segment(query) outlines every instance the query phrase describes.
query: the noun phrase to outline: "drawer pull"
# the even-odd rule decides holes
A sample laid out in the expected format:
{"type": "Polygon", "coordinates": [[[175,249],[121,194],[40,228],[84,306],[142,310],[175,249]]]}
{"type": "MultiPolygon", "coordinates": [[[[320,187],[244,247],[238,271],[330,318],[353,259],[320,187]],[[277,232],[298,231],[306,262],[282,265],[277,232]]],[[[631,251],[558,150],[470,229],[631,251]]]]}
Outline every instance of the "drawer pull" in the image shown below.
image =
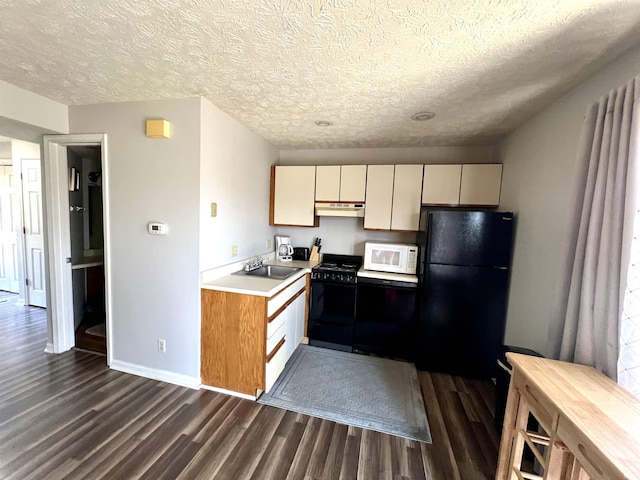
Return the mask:
{"type": "Polygon", "coordinates": [[[285,338],[287,337],[283,337],[280,341],[272,351],[266,358],[266,362],[264,363],[269,363],[273,357],[277,354],[280,349],[285,343],[285,338]]]}
{"type": "Polygon", "coordinates": [[[578,443],[578,449],[582,455],[589,464],[598,474],[602,476],[604,472],[600,469],[593,463],[589,459],[587,450],[582,444],[578,443]]]}
{"type": "Polygon", "coordinates": [[[302,294],[306,292],[306,288],[303,288],[296,293],[286,302],[272,315],[267,319],[267,323],[271,323],[274,320],[292,303],[302,294]]]}

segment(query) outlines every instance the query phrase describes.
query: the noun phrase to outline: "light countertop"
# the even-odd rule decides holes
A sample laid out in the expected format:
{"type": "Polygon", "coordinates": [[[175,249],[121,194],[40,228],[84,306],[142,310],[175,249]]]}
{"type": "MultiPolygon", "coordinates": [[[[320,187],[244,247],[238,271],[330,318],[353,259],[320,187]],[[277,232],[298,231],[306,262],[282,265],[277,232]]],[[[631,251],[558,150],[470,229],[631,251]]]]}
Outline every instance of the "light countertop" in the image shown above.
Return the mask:
{"type": "Polygon", "coordinates": [[[102,255],[95,255],[91,256],[85,256],[81,258],[72,264],[72,270],[87,268],[95,266],[103,265],[104,260],[102,255]]]}
{"type": "Polygon", "coordinates": [[[284,280],[255,276],[236,274],[225,275],[218,278],[212,279],[201,283],[201,288],[236,293],[260,296],[270,297],[311,271],[311,268],[320,262],[298,261],[293,261],[285,262],[274,260],[269,260],[263,265],[274,265],[300,268],[302,269],[284,280]]]}
{"type": "Polygon", "coordinates": [[[360,277],[377,279],[386,280],[406,282],[411,283],[418,283],[418,277],[415,275],[384,272],[375,271],[363,269],[365,267],[361,267],[357,274],[360,277]]]}

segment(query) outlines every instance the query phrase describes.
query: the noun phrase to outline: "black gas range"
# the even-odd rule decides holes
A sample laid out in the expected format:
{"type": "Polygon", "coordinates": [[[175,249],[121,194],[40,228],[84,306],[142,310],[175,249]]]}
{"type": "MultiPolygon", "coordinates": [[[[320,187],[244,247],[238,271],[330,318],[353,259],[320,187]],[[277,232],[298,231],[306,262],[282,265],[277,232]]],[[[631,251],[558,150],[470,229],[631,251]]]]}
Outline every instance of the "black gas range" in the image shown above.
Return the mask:
{"type": "Polygon", "coordinates": [[[356,297],[357,273],[361,266],[363,261],[361,256],[324,254],[322,263],[312,269],[311,278],[311,291],[308,332],[309,341],[311,345],[346,351],[352,351],[354,340],[356,297]]]}
{"type": "Polygon", "coordinates": [[[325,254],[322,262],[312,269],[311,277],[312,281],[332,282],[336,283],[353,284],[357,284],[357,272],[360,268],[362,264],[362,257],[356,256],[337,255],[325,254]]]}

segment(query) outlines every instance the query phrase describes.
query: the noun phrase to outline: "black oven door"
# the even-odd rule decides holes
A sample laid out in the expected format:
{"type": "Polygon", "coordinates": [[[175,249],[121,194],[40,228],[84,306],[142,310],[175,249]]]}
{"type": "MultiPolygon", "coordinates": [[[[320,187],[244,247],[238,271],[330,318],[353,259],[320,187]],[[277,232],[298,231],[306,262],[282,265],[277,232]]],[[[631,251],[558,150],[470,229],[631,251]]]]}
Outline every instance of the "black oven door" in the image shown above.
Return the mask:
{"type": "Polygon", "coordinates": [[[348,351],[352,350],[354,335],[356,296],[356,285],[337,284],[323,281],[312,281],[309,316],[308,334],[311,345],[319,346],[348,351]]]}
{"type": "Polygon", "coordinates": [[[354,348],[359,351],[369,352],[389,356],[409,359],[413,358],[414,349],[413,345],[416,332],[415,324],[416,316],[416,302],[417,284],[405,282],[363,278],[358,283],[357,309],[354,348]]]}

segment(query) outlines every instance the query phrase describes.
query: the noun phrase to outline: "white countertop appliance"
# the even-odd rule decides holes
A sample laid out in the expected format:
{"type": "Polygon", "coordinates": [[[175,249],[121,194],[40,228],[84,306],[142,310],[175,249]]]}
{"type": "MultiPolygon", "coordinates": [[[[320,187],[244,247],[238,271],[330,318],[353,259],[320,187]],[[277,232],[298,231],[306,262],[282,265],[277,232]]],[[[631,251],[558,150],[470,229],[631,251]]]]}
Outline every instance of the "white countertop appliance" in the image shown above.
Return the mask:
{"type": "Polygon", "coordinates": [[[282,261],[291,261],[294,250],[291,244],[291,237],[287,236],[275,235],[276,245],[276,259],[282,261]]]}
{"type": "Polygon", "coordinates": [[[417,245],[409,244],[383,243],[365,242],[364,269],[371,270],[394,273],[409,274],[415,274],[418,260],[418,249],[417,245]]]}

